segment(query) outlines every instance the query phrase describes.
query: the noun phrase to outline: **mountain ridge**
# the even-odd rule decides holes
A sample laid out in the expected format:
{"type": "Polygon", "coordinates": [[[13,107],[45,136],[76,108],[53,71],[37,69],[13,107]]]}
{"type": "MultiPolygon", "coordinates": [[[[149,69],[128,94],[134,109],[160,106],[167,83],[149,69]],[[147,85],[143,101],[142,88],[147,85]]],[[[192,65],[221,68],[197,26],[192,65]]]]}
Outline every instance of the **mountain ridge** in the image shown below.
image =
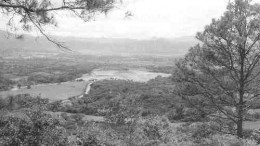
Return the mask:
{"type": "MultiPolygon", "coordinates": [[[[72,50],[81,54],[92,55],[137,55],[141,55],[164,56],[164,55],[171,56],[181,56],[185,55],[189,48],[198,43],[193,36],[188,36],[172,39],[157,38],[144,40],[129,39],[123,38],[85,38],[69,37],[53,36],[49,36],[60,42],[64,42],[66,46],[72,50]]],[[[36,37],[26,34],[22,38],[21,40],[12,37],[8,39],[6,37],[6,32],[0,30],[0,41],[1,45],[0,50],[12,50],[20,51],[52,52],[62,52],[62,50],[58,48],[52,43],[43,37],[36,37]]]]}

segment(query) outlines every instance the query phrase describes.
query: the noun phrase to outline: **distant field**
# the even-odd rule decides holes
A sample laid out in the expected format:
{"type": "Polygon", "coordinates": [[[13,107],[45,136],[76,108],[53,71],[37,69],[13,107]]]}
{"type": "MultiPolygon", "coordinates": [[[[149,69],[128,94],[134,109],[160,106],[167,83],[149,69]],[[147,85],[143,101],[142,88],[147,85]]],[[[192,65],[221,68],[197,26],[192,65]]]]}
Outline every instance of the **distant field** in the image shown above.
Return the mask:
{"type": "MultiPolygon", "coordinates": [[[[101,116],[97,116],[87,115],[81,114],[82,116],[82,121],[88,122],[92,121],[99,122],[104,122],[105,120],[105,118],[101,116]]],[[[47,112],[53,116],[57,116],[55,117],[61,116],[62,113],[65,113],[63,112],[47,112]]],[[[78,114],[66,113],[68,116],[76,115],[78,114]]]]}
{"type": "Polygon", "coordinates": [[[254,121],[256,122],[252,121],[248,121],[244,122],[244,128],[247,129],[252,129],[252,130],[256,129],[260,129],[260,121],[254,121]]]}
{"type": "Polygon", "coordinates": [[[0,96],[5,97],[9,95],[28,94],[33,95],[31,96],[36,96],[40,95],[43,98],[47,98],[51,101],[64,100],[69,98],[70,97],[81,95],[84,91],[84,90],[86,83],[87,82],[65,82],[67,83],[57,84],[50,84],[33,86],[32,85],[31,89],[22,88],[22,89],[14,91],[8,91],[0,92],[0,96]]]}

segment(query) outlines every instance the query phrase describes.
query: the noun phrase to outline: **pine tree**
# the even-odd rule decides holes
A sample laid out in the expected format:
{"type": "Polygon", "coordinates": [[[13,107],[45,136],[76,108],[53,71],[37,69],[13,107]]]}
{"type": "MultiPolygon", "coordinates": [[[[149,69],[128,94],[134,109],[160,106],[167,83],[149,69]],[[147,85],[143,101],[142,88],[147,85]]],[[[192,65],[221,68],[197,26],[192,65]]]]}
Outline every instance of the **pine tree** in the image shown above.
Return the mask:
{"type": "Polygon", "coordinates": [[[258,100],[260,93],[260,87],[259,89],[260,80],[259,76],[260,72],[259,64],[260,56],[260,4],[254,4],[249,0],[235,0],[234,2],[230,2],[224,15],[219,19],[213,19],[210,25],[206,26],[204,31],[202,33],[198,33],[196,37],[201,43],[191,48],[185,58],[178,61],[175,74],[176,88],[178,95],[202,112],[220,119],[227,120],[235,124],[236,135],[239,137],[243,137],[243,122],[245,118],[246,111],[251,108],[258,100]]]}

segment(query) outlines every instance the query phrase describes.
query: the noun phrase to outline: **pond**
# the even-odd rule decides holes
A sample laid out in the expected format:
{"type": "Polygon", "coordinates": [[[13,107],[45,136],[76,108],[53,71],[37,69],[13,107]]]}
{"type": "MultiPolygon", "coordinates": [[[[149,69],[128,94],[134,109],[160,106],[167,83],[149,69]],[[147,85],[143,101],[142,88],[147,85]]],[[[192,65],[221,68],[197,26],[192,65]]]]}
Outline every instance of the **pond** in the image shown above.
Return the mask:
{"type": "Polygon", "coordinates": [[[151,72],[150,71],[143,69],[136,69],[118,70],[111,70],[95,69],[97,70],[93,70],[92,73],[83,75],[80,79],[82,79],[86,81],[105,80],[105,79],[118,80],[131,80],[137,82],[146,82],[157,77],[158,76],[165,77],[169,77],[172,75],[170,74],[161,73],[151,72]]]}

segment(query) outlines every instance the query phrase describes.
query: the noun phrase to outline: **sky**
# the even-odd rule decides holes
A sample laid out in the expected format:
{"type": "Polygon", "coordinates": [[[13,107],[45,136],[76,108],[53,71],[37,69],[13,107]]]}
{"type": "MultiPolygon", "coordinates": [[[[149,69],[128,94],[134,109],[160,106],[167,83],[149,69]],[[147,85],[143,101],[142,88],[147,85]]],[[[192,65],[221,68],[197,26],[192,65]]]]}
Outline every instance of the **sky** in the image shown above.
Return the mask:
{"type": "MultiPolygon", "coordinates": [[[[162,38],[177,38],[185,36],[194,36],[197,32],[202,31],[206,24],[210,24],[212,18],[219,18],[226,9],[229,0],[123,0],[123,4],[113,10],[106,16],[97,16],[94,21],[85,22],[78,18],[70,17],[72,16],[59,14],[56,18],[59,26],[55,28],[51,27],[46,28],[46,32],[51,35],[68,36],[87,38],[91,37],[100,38],[98,37],[107,38],[128,38],[139,39],[162,38]],[[125,13],[129,10],[134,15],[125,19],[125,13]]],[[[4,29],[6,28],[5,24],[7,19],[2,18],[0,21],[0,28],[4,29]]],[[[254,0],[254,2],[260,2],[260,0],[254,0]]]]}

